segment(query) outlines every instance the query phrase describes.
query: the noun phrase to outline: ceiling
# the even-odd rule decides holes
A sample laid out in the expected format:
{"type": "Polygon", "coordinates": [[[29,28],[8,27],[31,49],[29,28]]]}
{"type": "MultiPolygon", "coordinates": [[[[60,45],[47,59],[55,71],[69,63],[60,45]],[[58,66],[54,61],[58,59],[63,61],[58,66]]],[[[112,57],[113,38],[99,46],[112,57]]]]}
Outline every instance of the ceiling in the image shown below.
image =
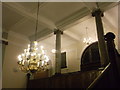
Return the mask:
{"type": "MultiPolygon", "coordinates": [[[[88,27],[88,35],[96,40],[96,28],[94,18],[92,18],[91,13],[96,7],[96,3],[94,2],[40,2],[39,19],[37,38],[39,39],[41,38],[48,37],[50,37],[46,39],[46,42],[52,45],[52,42],[50,41],[55,41],[55,37],[53,34],[54,30],[57,29],[64,31],[64,35],[62,36],[63,40],[63,42],[66,42],[66,46],[68,44],[77,42],[83,40],[84,37],[86,37],[86,29],[84,28],[88,27]]],[[[12,31],[26,36],[30,38],[31,40],[34,39],[36,22],[37,3],[35,2],[5,2],[3,3],[2,4],[2,13],[3,21],[2,19],[3,26],[3,30],[8,31],[6,32],[12,31]]],[[[105,11],[105,15],[106,15],[103,19],[103,23],[105,23],[105,28],[115,30],[117,26],[116,25],[116,17],[111,16],[114,12],[115,16],[117,14],[115,10],[110,11],[109,12],[110,8],[114,7],[117,3],[107,2],[100,2],[98,3],[101,10],[105,11]]],[[[45,38],[44,41],[45,43],[45,38]]]]}

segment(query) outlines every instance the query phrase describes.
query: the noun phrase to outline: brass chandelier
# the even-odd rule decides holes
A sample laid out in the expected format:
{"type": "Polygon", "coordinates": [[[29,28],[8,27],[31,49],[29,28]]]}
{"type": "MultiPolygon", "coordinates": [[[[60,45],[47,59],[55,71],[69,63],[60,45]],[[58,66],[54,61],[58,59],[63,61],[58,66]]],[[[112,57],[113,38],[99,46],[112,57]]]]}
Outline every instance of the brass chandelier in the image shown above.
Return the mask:
{"type": "Polygon", "coordinates": [[[45,49],[44,51],[43,46],[37,47],[39,46],[37,40],[36,42],[37,33],[38,19],[39,5],[39,1],[38,4],[37,15],[36,24],[35,37],[35,41],[34,41],[29,44],[28,43],[28,48],[26,49],[24,49],[24,53],[22,53],[22,54],[18,56],[18,61],[19,59],[18,63],[20,70],[26,73],[32,73],[48,70],[49,68],[49,59],[47,55],[45,53],[45,49]]]}

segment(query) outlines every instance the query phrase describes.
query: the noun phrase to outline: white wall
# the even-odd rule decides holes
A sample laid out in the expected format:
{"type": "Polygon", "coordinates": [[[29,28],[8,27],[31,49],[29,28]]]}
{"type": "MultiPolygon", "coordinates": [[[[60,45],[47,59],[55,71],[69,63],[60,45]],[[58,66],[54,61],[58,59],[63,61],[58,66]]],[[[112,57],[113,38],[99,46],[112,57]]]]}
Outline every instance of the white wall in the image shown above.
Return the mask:
{"type": "Polygon", "coordinates": [[[66,51],[66,56],[67,64],[67,68],[63,69],[62,68],[62,73],[76,72],[81,70],[80,67],[81,63],[81,59],[82,53],[86,47],[86,45],[82,42],[78,42],[76,43],[75,43],[66,47],[62,48],[62,51],[66,51]]]}
{"type": "Polygon", "coordinates": [[[105,12],[104,11],[104,16],[102,20],[103,20],[104,31],[106,35],[107,32],[113,32],[115,35],[116,36],[115,41],[116,49],[119,51],[120,48],[119,45],[120,38],[119,37],[120,33],[119,35],[119,28],[118,27],[119,23],[118,18],[119,20],[119,14],[118,5],[116,5],[116,6],[110,9],[105,12]]]}
{"type": "Polygon", "coordinates": [[[3,66],[3,76],[2,74],[3,78],[2,82],[3,84],[3,88],[25,88],[26,86],[26,77],[25,73],[24,73],[19,70],[18,69],[17,60],[18,62],[17,56],[23,52],[24,48],[26,48],[28,43],[29,43],[29,39],[28,41],[27,37],[21,35],[14,32],[9,32],[8,35],[8,45],[6,46],[5,55],[3,66]]]}

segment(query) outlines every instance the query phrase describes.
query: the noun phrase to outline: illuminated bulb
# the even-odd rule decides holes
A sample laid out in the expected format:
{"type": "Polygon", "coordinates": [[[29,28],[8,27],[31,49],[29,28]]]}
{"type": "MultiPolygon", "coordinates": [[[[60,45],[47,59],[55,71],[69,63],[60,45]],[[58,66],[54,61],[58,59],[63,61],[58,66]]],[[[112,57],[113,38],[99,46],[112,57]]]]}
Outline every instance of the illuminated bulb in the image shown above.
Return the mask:
{"type": "Polygon", "coordinates": [[[40,45],[41,49],[42,49],[45,47],[41,46],[40,45]]]}
{"type": "Polygon", "coordinates": [[[32,54],[35,55],[36,55],[36,53],[32,54]]]}
{"type": "Polygon", "coordinates": [[[42,50],[42,54],[45,54],[45,52],[46,51],[42,50]]]}
{"type": "Polygon", "coordinates": [[[88,45],[93,42],[91,37],[87,38],[89,39],[85,38],[84,38],[83,42],[87,44],[88,45]]]}
{"type": "Polygon", "coordinates": [[[28,52],[26,54],[28,57],[30,53],[28,52]]]}
{"type": "Polygon", "coordinates": [[[91,39],[89,36],[89,41],[91,39]]]}
{"type": "Polygon", "coordinates": [[[21,58],[21,54],[20,56],[19,54],[18,59],[21,58]]]}
{"type": "Polygon", "coordinates": [[[28,53],[30,50],[30,48],[28,48],[27,51],[28,53]]]}
{"type": "Polygon", "coordinates": [[[28,48],[30,48],[30,44],[28,44],[28,48]]]}
{"type": "Polygon", "coordinates": [[[24,61],[25,62],[23,59],[22,65],[24,65],[24,61]]]}
{"type": "Polygon", "coordinates": [[[44,55],[45,58],[48,56],[44,55]]]}
{"type": "Polygon", "coordinates": [[[51,50],[52,53],[56,53],[56,50],[54,49],[51,50]]]}
{"type": "Polygon", "coordinates": [[[39,61],[37,64],[37,67],[39,67],[40,63],[39,61]]]}
{"type": "Polygon", "coordinates": [[[38,50],[38,48],[35,48],[35,50],[38,50]]]}
{"type": "Polygon", "coordinates": [[[46,62],[50,61],[49,60],[48,56],[47,58],[46,56],[46,62]]]}
{"type": "Polygon", "coordinates": [[[44,65],[44,61],[42,61],[42,67],[44,65]]]}
{"type": "Polygon", "coordinates": [[[86,42],[86,38],[84,38],[83,42],[85,43],[86,42]]]}
{"type": "Polygon", "coordinates": [[[22,60],[21,55],[18,56],[18,57],[19,62],[20,61],[22,60]]]}
{"type": "Polygon", "coordinates": [[[19,58],[19,61],[22,61],[22,58],[19,58]]]}
{"type": "Polygon", "coordinates": [[[34,45],[37,46],[38,45],[37,41],[34,41],[34,45]]]}
{"type": "Polygon", "coordinates": [[[31,56],[34,56],[34,54],[31,54],[31,56]]]}
{"type": "Polygon", "coordinates": [[[24,49],[24,53],[25,52],[28,50],[24,49]]]}
{"type": "Polygon", "coordinates": [[[22,54],[23,57],[26,55],[22,54]]]}

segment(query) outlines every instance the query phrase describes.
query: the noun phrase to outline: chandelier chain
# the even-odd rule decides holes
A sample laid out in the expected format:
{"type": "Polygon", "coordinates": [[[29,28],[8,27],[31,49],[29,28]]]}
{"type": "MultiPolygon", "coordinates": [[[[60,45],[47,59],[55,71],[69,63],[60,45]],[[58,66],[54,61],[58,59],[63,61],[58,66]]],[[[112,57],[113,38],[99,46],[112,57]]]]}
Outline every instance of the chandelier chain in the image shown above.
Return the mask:
{"type": "Polygon", "coordinates": [[[89,38],[87,30],[88,30],[88,27],[86,27],[86,32],[87,38],[89,38]]]}
{"type": "Polygon", "coordinates": [[[97,9],[100,9],[98,2],[96,2],[97,9]]]}
{"type": "Polygon", "coordinates": [[[39,17],[38,19],[39,11],[39,3],[38,1],[37,9],[37,13],[36,24],[35,37],[35,42],[37,38],[37,33],[38,25],[38,21],[39,17]]]}

